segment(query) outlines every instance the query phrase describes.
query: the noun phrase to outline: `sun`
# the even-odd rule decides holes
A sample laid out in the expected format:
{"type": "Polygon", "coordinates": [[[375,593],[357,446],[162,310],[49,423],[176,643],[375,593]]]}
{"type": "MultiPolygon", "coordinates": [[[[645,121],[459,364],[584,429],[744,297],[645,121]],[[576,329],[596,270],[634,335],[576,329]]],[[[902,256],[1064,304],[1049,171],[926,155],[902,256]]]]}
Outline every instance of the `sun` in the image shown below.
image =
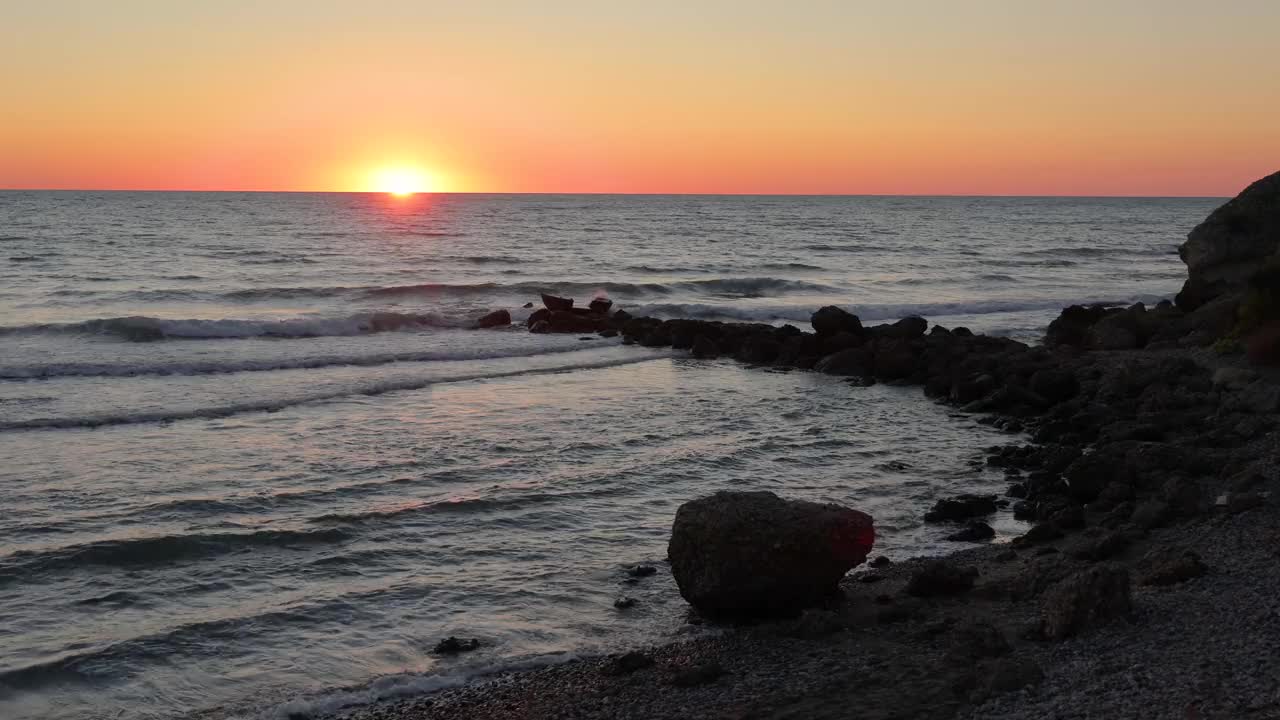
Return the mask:
{"type": "Polygon", "coordinates": [[[376,170],[372,175],[371,189],[375,192],[384,192],[394,196],[403,197],[419,193],[436,192],[434,179],[430,174],[420,169],[408,167],[393,167],[376,170]]]}

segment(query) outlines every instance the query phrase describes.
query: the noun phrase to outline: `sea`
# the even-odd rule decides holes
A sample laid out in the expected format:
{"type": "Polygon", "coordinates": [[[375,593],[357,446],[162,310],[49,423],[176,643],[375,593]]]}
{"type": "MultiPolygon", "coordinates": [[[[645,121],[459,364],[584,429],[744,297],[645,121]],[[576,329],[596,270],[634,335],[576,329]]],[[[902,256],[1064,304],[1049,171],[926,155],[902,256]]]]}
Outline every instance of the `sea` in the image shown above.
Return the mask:
{"type": "MultiPolygon", "coordinates": [[[[720,631],[691,618],[664,564],[671,521],[681,502],[722,489],[768,489],[788,497],[841,503],[872,513],[879,531],[875,553],[901,558],[955,549],[920,516],[939,496],[1004,490],[1003,476],[983,467],[981,450],[1012,437],[924,398],[918,387],[854,386],[838,378],[622,345],[617,339],[529,334],[521,324],[542,291],[586,300],[604,296],[632,314],[806,325],[815,308],[840,304],[871,324],[910,315],[1035,343],[1062,306],[1080,302],[1151,303],[1174,295],[1186,273],[1175,248],[1220,199],[311,194],[280,193],[0,192],[0,716],[7,720],[299,718],[457,685],[506,669],[529,667],[720,631]],[[504,307],[517,319],[510,329],[470,330],[477,317],[504,307]],[[432,651],[445,636],[479,639],[480,649],[450,657],[432,651]],[[660,570],[634,581],[626,570],[641,563],[660,570]]],[[[1003,513],[994,521],[1002,542],[1020,528],[1003,513]]]]}

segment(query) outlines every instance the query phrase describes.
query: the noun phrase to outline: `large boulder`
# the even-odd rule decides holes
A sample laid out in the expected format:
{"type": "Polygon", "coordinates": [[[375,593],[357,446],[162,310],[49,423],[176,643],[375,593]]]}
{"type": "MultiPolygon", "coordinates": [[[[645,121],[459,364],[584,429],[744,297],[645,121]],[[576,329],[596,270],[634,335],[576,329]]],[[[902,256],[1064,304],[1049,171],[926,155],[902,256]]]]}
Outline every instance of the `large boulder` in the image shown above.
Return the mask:
{"type": "Polygon", "coordinates": [[[825,306],[811,315],[811,325],[819,336],[836,335],[842,332],[847,332],[857,336],[863,334],[864,330],[859,318],[855,315],[835,306],[825,306]]]}
{"type": "Polygon", "coordinates": [[[1188,278],[1177,298],[1178,306],[1190,312],[1218,296],[1241,293],[1252,274],[1269,259],[1275,257],[1280,246],[1280,173],[1275,173],[1252,184],[1232,200],[1217,209],[1190,233],[1187,240],[1179,249],[1179,254],[1188,268],[1188,278]]]}
{"type": "Polygon", "coordinates": [[[873,518],[861,512],[836,505],[783,499],[770,492],[724,491],[683,504],[677,511],[668,550],[673,574],[683,597],[706,616],[763,617],[789,614],[821,604],[837,594],[840,579],[852,568],[863,562],[874,544],[873,518]]]}

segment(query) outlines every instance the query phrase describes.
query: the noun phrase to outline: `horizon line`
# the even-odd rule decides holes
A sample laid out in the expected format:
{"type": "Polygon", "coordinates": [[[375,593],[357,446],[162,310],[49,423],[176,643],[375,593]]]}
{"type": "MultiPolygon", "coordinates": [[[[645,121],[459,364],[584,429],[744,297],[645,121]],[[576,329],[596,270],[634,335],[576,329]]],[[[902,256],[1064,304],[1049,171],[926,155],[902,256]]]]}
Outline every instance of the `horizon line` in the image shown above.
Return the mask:
{"type": "MultiPolygon", "coordinates": [[[[451,191],[435,192],[423,191],[411,195],[436,196],[468,195],[553,196],[562,195],[616,197],[865,197],[891,198],[895,197],[930,198],[1005,198],[1122,199],[1227,199],[1233,195],[1203,195],[1109,194],[969,193],[890,193],[714,192],[660,192],[540,191],[451,191]]],[[[0,187],[0,192],[135,193],[296,194],[389,195],[394,194],[384,191],[338,190],[178,189],[66,188],[40,188],[0,187]]]]}

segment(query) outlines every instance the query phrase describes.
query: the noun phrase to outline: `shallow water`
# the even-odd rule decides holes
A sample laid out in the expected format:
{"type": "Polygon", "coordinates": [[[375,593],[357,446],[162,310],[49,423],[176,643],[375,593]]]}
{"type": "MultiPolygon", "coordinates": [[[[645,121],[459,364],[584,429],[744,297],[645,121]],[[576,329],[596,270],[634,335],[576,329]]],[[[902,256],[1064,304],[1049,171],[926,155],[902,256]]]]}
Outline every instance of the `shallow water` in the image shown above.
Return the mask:
{"type": "Polygon", "coordinates": [[[938,552],[945,529],[921,527],[918,517],[933,499],[960,491],[1004,488],[1000,476],[970,468],[980,449],[1007,437],[930,403],[914,388],[860,387],[809,373],[779,373],[617,345],[615,341],[457,328],[493,307],[518,307],[542,289],[585,296],[601,290],[630,311],[800,322],[821,303],[844,302],[870,320],[924,311],[940,322],[1032,338],[1066,301],[1154,299],[1176,293],[1182,268],[1171,248],[1217,201],[857,198],[668,198],[300,195],[0,193],[0,484],[7,500],[0,522],[0,714],[4,718],[173,717],[208,710],[216,716],[272,716],[440,687],[486,668],[547,661],[695,632],[667,573],[626,586],[625,565],[662,562],[671,518],[680,501],[721,488],[749,488],[854,505],[876,516],[880,550],[894,556],[938,552]],[[456,659],[436,659],[431,646],[449,634],[480,637],[482,650],[456,659]],[[622,593],[641,601],[624,614],[611,606],[622,593]]]}

